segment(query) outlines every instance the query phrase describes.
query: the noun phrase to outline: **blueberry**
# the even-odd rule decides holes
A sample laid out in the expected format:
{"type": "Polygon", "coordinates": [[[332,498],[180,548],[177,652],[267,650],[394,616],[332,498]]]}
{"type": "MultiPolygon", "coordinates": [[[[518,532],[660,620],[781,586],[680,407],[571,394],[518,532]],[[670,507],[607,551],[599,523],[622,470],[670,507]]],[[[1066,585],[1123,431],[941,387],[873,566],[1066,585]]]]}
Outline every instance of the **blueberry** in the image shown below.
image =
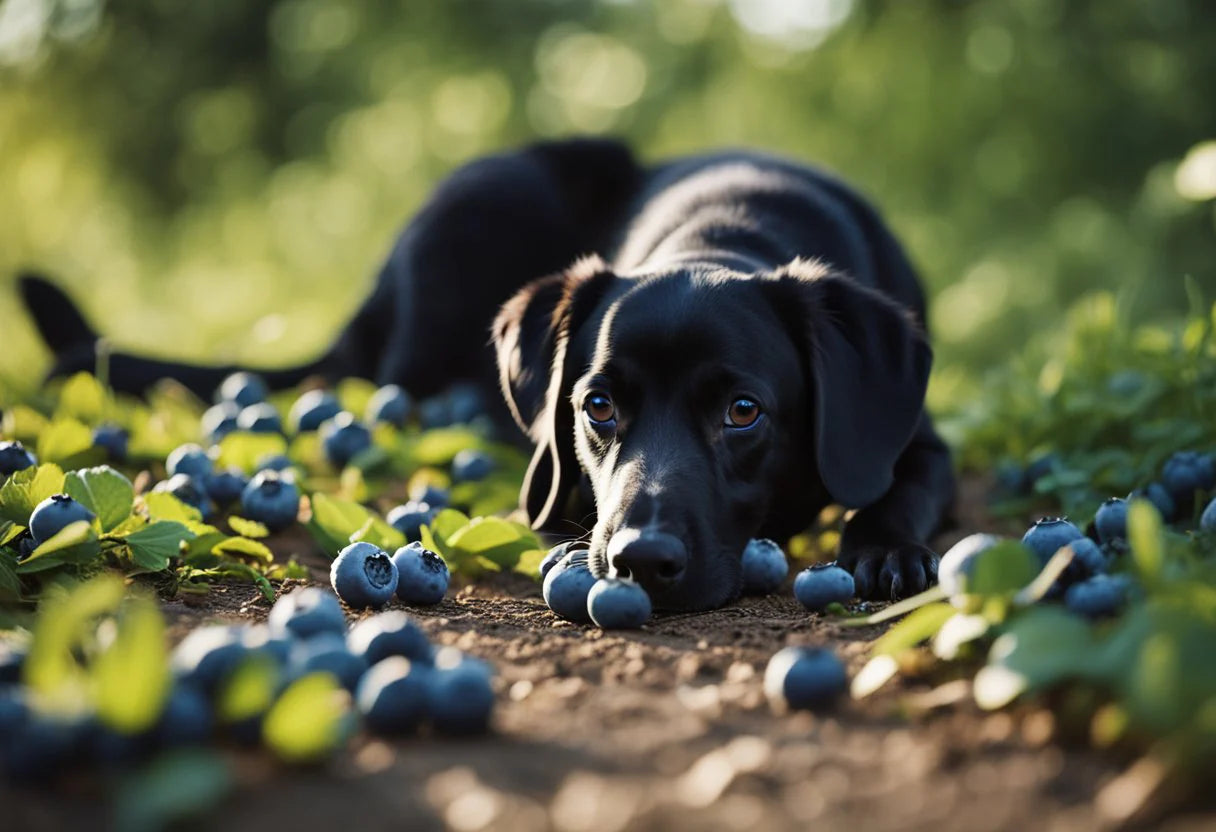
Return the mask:
{"type": "Polygon", "coordinates": [[[1027,484],[1032,487],[1040,480],[1056,471],[1063,463],[1058,453],[1050,452],[1039,456],[1029,462],[1025,472],[1027,484]]]}
{"type": "Polygon", "coordinates": [[[114,462],[122,462],[127,458],[129,436],[127,431],[118,425],[110,424],[103,424],[94,429],[92,439],[94,446],[104,450],[108,459],[114,462]]]}
{"type": "Polygon", "coordinates": [[[208,496],[218,504],[222,506],[227,506],[239,500],[244,489],[248,485],[248,480],[240,469],[234,467],[230,467],[223,470],[215,471],[207,476],[205,482],[205,489],[208,496]]]}
{"type": "Polygon", "coordinates": [[[443,600],[448,588],[450,577],[449,570],[446,564],[437,554],[426,549],[417,541],[397,549],[391,560],[400,576],[395,592],[403,602],[411,604],[428,605],[437,604],[443,600]]]}
{"type": "Polygon", "coordinates": [[[249,648],[243,641],[243,627],[220,625],[210,625],[197,628],[188,634],[173,651],[171,657],[171,665],[178,682],[196,688],[209,696],[214,695],[225,679],[249,653],[249,648]]]}
{"type": "Polygon", "coordinates": [[[335,468],[343,468],[358,454],[371,447],[372,439],[369,429],[364,425],[356,421],[353,415],[347,412],[343,412],[322,424],[319,431],[326,457],[335,468]]]}
{"type": "Polygon", "coordinates": [[[846,570],[834,564],[818,564],[801,571],[796,577],[794,583],[794,594],[797,600],[809,610],[818,611],[822,610],[829,604],[835,602],[843,603],[854,597],[856,591],[853,576],[846,570]]]}
{"type": "Polygon", "coordinates": [[[443,396],[436,396],[423,400],[418,407],[419,423],[424,430],[448,426],[453,424],[449,403],[443,396]]]}
{"type": "Polygon", "coordinates": [[[780,710],[789,709],[817,710],[830,706],[847,687],[847,675],[844,665],[830,649],[798,646],[783,648],[769,660],[764,677],[764,690],[771,704],[780,710]]]}
{"type": "Polygon", "coordinates": [[[289,660],[291,649],[295,642],[294,637],[288,632],[273,632],[267,624],[259,624],[242,627],[239,634],[241,643],[249,652],[270,658],[278,667],[285,667],[289,660]]]}
{"type": "Polygon", "coordinates": [[[265,470],[271,470],[283,473],[292,471],[293,464],[289,457],[283,454],[270,453],[258,458],[254,467],[255,473],[265,470]]]}
{"type": "Polygon", "coordinates": [[[243,408],[265,401],[268,392],[267,385],[261,377],[255,374],[247,372],[237,372],[230,375],[223,380],[216,393],[216,401],[231,401],[243,408]]]}
{"type": "Polygon", "coordinates": [[[432,523],[438,510],[425,503],[410,501],[391,510],[386,517],[387,522],[407,537],[407,542],[416,542],[420,541],[421,526],[432,523]]]}
{"type": "Polygon", "coordinates": [[[458,383],[451,386],[446,394],[448,416],[451,424],[468,424],[485,412],[485,402],[481,391],[478,385],[471,383],[458,383]]]}
{"type": "Polygon", "coordinates": [[[1211,488],[1216,475],[1209,458],[1195,452],[1186,451],[1173,454],[1165,464],[1162,473],[1162,482],[1176,502],[1187,505],[1193,500],[1195,491],[1211,488]]]}
{"type": "Polygon", "coordinates": [[[1043,567],[1060,548],[1082,537],[1081,530],[1065,518],[1042,517],[1023,536],[1022,543],[1034,553],[1040,562],[1043,567]]]}
{"type": "Polygon", "coordinates": [[[272,633],[293,636],[297,638],[310,638],[326,633],[345,634],[346,628],[345,617],[337,597],[317,587],[305,587],[280,597],[273,606],[267,620],[267,625],[272,633]]]}
{"type": "Polygon", "coordinates": [[[1116,539],[1127,539],[1127,502],[1119,498],[1110,498],[1103,502],[1096,514],[1094,520],[1094,525],[1100,541],[1105,543],[1116,539]]]}
{"type": "Polygon", "coordinates": [[[26,699],[26,690],[14,687],[12,688],[0,688],[0,756],[2,756],[4,738],[9,736],[28,718],[29,708],[26,699]]]}
{"type": "Polygon", "coordinates": [[[212,444],[218,443],[223,437],[237,429],[237,421],[241,408],[235,402],[223,401],[207,409],[201,417],[201,426],[204,437],[212,444]]]}
{"type": "Polygon", "coordinates": [[[1012,496],[1019,496],[1027,493],[1031,485],[1025,469],[1014,461],[1006,459],[996,465],[994,473],[998,490],[1002,494],[1012,496]]]}
{"type": "Polygon", "coordinates": [[[94,763],[107,768],[114,767],[123,768],[128,767],[146,756],[151,749],[152,739],[150,733],[129,734],[115,730],[94,718],[83,721],[81,729],[80,743],[87,758],[94,763]]]}
{"type": "Polygon", "coordinates": [[[751,539],[744,550],[742,557],[742,569],[743,591],[750,594],[768,594],[774,592],[786,577],[789,569],[785,553],[774,541],[767,539],[751,539]]]}
{"type": "Polygon", "coordinates": [[[0,476],[7,476],[38,464],[35,456],[26,449],[20,441],[0,441],[0,476]]]}
{"type": "Polygon", "coordinates": [[[209,516],[213,507],[202,481],[182,472],[172,476],[167,480],[157,483],[151,490],[155,493],[167,493],[171,494],[183,503],[198,509],[205,520],[209,516]]]}
{"type": "Polygon", "coordinates": [[[422,485],[417,485],[411,489],[410,494],[411,501],[425,504],[433,509],[441,509],[450,506],[450,494],[446,489],[427,483],[422,485]]]}
{"type": "Polygon", "coordinates": [[[166,748],[206,743],[211,734],[214,719],[207,697],[200,689],[192,685],[178,682],[171,690],[153,732],[158,743],[166,748]]]}
{"type": "Polygon", "coordinates": [[[1143,488],[1132,491],[1127,500],[1138,498],[1145,499],[1154,505],[1164,521],[1168,523],[1176,518],[1178,509],[1177,504],[1163,484],[1154,482],[1143,488]]]}
{"type": "Polygon", "coordinates": [[[1106,555],[1098,544],[1088,537],[1083,537],[1066,544],[1072,549],[1074,557],[1066,573],[1074,579],[1089,577],[1106,571],[1108,564],[1106,555]]]}
{"type": "Polygon", "coordinates": [[[407,614],[399,610],[393,610],[364,619],[353,627],[347,637],[348,648],[354,653],[362,656],[368,665],[372,665],[392,656],[402,656],[416,662],[427,664],[432,661],[432,649],[424,632],[407,614]]]}
{"type": "Polygon", "coordinates": [[[587,607],[588,615],[595,624],[604,629],[636,629],[641,627],[652,615],[652,606],[648,594],[639,584],[630,580],[614,578],[605,578],[597,581],[591,588],[587,597],[587,607]]]}
{"type": "Polygon", "coordinates": [[[408,733],[416,729],[426,716],[429,693],[429,678],[432,672],[430,666],[412,662],[404,657],[394,656],[376,663],[364,674],[357,687],[355,698],[356,705],[370,731],[377,734],[394,735],[408,733]]]}
{"type": "Polygon", "coordinates": [[[434,670],[428,675],[427,696],[427,709],[434,728],[441,734],[463,736],[486,733],[494,705],[494,692],[491,684],[493,672],[488,664],[478,659],[466,656],[455,648],[445,647],[435,655],[434,670]]]}
{"type": "Polygon", "coordinates": [[[302,394],[291,407],[288,417],[288,422],[294,432],[306,432],[318,430],[322,423],[339,414],[343,410],[338,400],[331,392],[324,390],[311,390],[302,394]]]}
{"type": "Polygon", "coordinates": [[[588,568],[588,553],[585,549],[566,553],[565,557],[550,569],[543,582],[543,595],[547,605],[559,616],[568,620],[580,623],[589,623],[591,620],[588,609],[588,596],[597,579],[588,568]]]}
{"type": "Polygon", "coordinates": [[[374,424],[382,422],[400,427],[405,424],[412,409],[412,400],[408,393],[400,386],[393,384],[389,384],[378,389],[370,399],[366,410],[365,417],[368,423],[374,424]]]}
{"type": "Polygon", "coordinates": [[[258,472],[249,482],[241,494],[241,510],[244,517],[263,523],[272,531],[282,530],[295,522],[299,509],[300,494],[298,489],[292,480],[272,470],[258,472]]]}
{"type": "Polygon", "coordinates": [[[239,430],[252,433],[273,434],[278,434],[283,432],[281,417],[274,406],[264,402],[260,402],[244,407],[237,416],[237,426],[239,430]]]}
{"type": "Polygon", "coordinates": [[[1216,532],[1216,498],[1214,498],[1206,507],[1202,513],[1200,521],[1200,530],[1207,532],[1216,532]]]}
{"type": "Polygon", "coordinates": [[[458,453],[452,461],[451,470],[453,483],[479,481],[484,479],[494,470],[494,461],[488,454],[481,450],[466,448],[458,453]]]}
{"type": "Polygon", "coordinates": [[[182,445],[174,449],[168,456],[165,463],[167,473],[171,476],[179,474],[185,474],[203,481],[213,471],[213,461],[206,451],[199,445],[191,443],[182,445]]]}
{"type": "Polygon", "coordinates": [[[978,533],[964,538],[951,547],[942,557],[939,564],[938,575],[939,584],[955,606],[965,606],[964,596],[968,593],[967,583],[974,574],[975,567],[981,555],[1000,542],[1000,538],[990,534],[978,533]]]}
{"type": "Polygon", "coordinates": [[[363,657],[352,652],[348,649],[345,638],[339,635],[330,633],[323,633],[313,638],[293,644],[287,671],[289,679],[295,679],[312,672],[327,672],[336,677],[342,686],[353,692],[367,668],[367,663],[363,657]]]}
{"type": "Polygon", "coordinates": [[[34,541],[39,544],[44,543],[67,526],[78,521],[91,521],[95,515],[81,504],[66,494],[55,494],[45,499],[37,505],[30,516],[28,528],[34,541]]]}
{"type": "Polygon", "coordinates": [[[331,565],[330,578],[334,590],[343,601],[353,608],[381,607],[391,599],[398,586],[398,570],[390,556],[378,547],[368,542],[356,542],[342,549],[331,565]]]}
{"type": "Polygon", "coordinates": [[[0,760],[11,779],[31,783],[53,777],[71,758],[80,738],[79,726],[30,711],[26,719],[17,726],[15,731],[4,738],[4,753],[0,760]]]}
{"type": "Polygon", "coordinates": [[[574,543],[574,541],[566,541],[552,548],[542,560],[539,566],[539,576],[543,582],[548,573],[567,553],[569,549],[574,543]]]}
{"type": "Polygon", "coordinates": [[[1090,618],[1109,616],[1118,613],[1127,602],[1130,589],[1130,581],[1126,575],[1097,574],[1089,578],[1074,584],[1066,590],[1064,598],[1066,607],[1072,612],[1090,618]]]}

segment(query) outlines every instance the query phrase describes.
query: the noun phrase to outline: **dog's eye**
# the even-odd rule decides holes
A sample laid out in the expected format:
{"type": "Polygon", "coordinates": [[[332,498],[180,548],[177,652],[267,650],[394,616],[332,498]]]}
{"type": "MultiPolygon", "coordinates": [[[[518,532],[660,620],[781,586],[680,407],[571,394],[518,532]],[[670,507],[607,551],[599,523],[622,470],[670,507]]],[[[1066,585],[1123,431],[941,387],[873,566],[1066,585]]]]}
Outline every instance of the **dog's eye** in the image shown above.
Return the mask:
{"type": "Polygon", "coordinates": [[[759,420],[762,412],[759,404],[748,398],[742,397],[733,401],[725,414],[724,426],[737,429],[745,429],[753,427],[759,420]]]}
{"type": "Polygon", "coordinates": [[[597,424],[604,424],[611,423],[615,418],[615,409],[611,398],[602,393],[593,393],[584,401],[584,410],[591,421],[597,424]]]}

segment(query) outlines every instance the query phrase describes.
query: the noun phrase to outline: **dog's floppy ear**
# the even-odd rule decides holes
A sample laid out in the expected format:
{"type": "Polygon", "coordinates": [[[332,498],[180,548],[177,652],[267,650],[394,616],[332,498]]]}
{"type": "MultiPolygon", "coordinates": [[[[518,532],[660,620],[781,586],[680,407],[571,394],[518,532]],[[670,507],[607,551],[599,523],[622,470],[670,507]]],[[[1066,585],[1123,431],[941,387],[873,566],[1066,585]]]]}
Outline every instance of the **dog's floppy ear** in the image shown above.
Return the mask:
{"type": "Polygon", "coordinates": [[[797,260],[775,273],[767,287],[776,295],[775,308],[782,315],[807,359],[814,410],[814,438],[820,477],[836,503],[858,509],[877,501],[893,484],[895,463],[913,435],[921,418],[932,358],[930,346],[908,312],[885,295],[862,286],[816,262],[797,260]]]}
{"type": "Polygon", "coordinates": [[[44,341],[52,352],[58,355],[77,351],[81,348],[94,346],[98,336],[66,294],[46,278],[27,271],[18,276],[18,284],[22,299],[44,341]]]}
{"type": "Polygon", "coordinates": [[[532,439],[536,446],[521,492],[521,504],[536,529],[557,521],[581,474],[573,445],[573,413],[569,398],[571,386],[580,374],[587,358],[570,355],[570,343],[594,310],[609,284],[617,278],[599,257],[584,257],[565,272],[536,280],[524,287],[502,307],[492,327],[503,394],[517,423],[532,439]]]}

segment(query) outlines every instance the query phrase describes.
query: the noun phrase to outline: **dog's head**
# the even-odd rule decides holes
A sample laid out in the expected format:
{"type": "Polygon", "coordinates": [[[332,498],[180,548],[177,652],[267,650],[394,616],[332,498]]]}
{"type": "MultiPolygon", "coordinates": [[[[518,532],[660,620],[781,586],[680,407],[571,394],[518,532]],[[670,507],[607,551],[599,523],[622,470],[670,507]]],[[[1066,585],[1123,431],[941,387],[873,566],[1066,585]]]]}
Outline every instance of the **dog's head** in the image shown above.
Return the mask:
{"type": "Polygon", "coordinates": [[[531,283],[504,306],[493,327],[503,391],[516,419],[537,445],[520,500],[536,528],[555,527],[583,474],[592,487],[598,515],[590,543],[592,568],[599,574],[628,573],[647,588],[657,607],[711,609],[739,595],[741,552],[756,533],[791,534],[811,522],[814,510],[830,501],[858,508],[876,501],[892,485],[894,464],[919,422],[931,359],[928,345],[907,313],[884,296],[861,287],[815,263],[797,261],[771,274],[744,275],[723,270],[682,270],[642,277],[618,277],[602,261],[589,257],[564,273],[531,283]]]}

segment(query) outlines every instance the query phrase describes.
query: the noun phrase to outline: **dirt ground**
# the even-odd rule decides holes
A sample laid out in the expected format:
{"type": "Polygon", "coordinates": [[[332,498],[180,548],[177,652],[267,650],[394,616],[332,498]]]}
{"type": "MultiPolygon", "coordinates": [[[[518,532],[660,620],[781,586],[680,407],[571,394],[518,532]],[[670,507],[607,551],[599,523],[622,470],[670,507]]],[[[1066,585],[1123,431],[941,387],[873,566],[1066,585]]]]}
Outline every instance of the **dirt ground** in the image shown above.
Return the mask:
{"type": "MultiPolygon", "coordinates": [[[[559,621],[545,607],[538,585],[517,574],[462,588],[436,607],[415,612],[432,639],[486,658],[498,668],[499,703],[492,736],[456,741],[423,737],[390,743],[362,738],[323,769],[291,770],[271,765],[263,755],[232,752],[241,786],[197,828],[227,830],[402,829],[606,832],[621,830],[835,830],[1082,830],[1115,828],[1110,797],[1136,788],[1135,777],[1095,798],[1127,769],[1128,762],[1063,742],[1047,711],[985,714],[971,704],[967,683],[900,684],[861,703],[846,701],[828,715],[773,715],[762,694],[761,678],[770,655],[785,644],[831,644],[856,673],[880,628],[843,629],[838,620],[806,613],[787,592],[763,599],[747,599],[713,613],[660,616],[638,632],[608,633],[559,621]]],[[[8,793],[0,829],[99,828],[96,795],[8,793]]],[[[249,585],[217,588],[203,606],[171,602],[165,608],[180,629],[201,619],[263,618],[269,607],[249,585]]],[[[1216,800],[1132,824],[1179,831],[1216,828],[1216,800]]],[[[962,510],[966,531],[990,524],[974,502],[962,510]]]]}

